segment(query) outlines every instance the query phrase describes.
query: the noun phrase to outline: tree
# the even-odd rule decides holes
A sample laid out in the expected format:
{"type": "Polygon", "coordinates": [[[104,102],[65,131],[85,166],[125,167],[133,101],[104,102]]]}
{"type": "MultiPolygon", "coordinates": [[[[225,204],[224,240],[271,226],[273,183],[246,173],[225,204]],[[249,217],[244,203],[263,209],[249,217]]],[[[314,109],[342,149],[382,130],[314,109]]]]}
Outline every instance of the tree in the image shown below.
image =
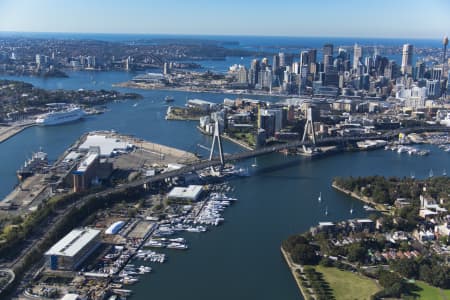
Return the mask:
{"type": "Polygon", "coordinates": [[[409,278],[417,278],[419,271],[419,266],[417,262],[411,259],[399,259],[401,260],[396,260],[392,261],[392,266],[393,270],[397,272],[404,277],[409,278]]]}
{"type": "Polygon", "coordinates": [[[382,286],[386,289],[391,287],[395,284],[401,281],[401,279],[399,275],[393,272],[388,271],[384,270],[381,270],[379,273],[379,279],[378,279],[381,286],[382,286]]]}
{"type": "Polygon", "coordinates": [[[366,255],[367,250],[358,243],[352,243],[348,248],[348,257],[349,261],[354,262],[364,262],[366,255]]]}
{"type": "Polygon", "coordinates": [[[292,252],[296,245],[299,244],[305,244],[309,243],[307,238],[305,236],[301,235],[292,235],[282,242],[282,245],[285,250],[289,252],[292,252]]]}
{"type": "Polygon", "coordinates": [[[296,244],[291,254],[292,258],[296,263],[303,264],[317,264],[318,260],[319,260],[319,256],[316,255],[315,249],[312,245],[308,244],[296,244]]]}

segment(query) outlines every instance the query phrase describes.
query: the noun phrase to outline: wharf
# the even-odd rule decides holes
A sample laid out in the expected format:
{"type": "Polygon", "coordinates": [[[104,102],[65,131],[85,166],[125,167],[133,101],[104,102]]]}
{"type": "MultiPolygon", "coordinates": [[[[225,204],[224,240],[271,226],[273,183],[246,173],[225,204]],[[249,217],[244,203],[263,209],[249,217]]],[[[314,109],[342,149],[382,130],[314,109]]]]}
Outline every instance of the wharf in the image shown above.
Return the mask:
{"type": "Polygon", "coordinates": [[[222,94],[241,95],[266,96],[283,98],[287,98],[293,96],[282,93],[264,92],[256,90],[240,90],[221,88],[215,88],[186,86],[176,87],[164,86],[160,84],[148,84],[136,83],[132,81],[127,81],[113,84],[112,87],[123,87],[128,88],[148,90],[171,91],[183,92],[202,93],[222,94]]]}
{"type": "MultiPolygon", "coordinates": [[[[163,164],[172,163],[183,163],[192,162],[199,159],[192,153],[186,151],[171,147],[160,144],[155,143],[138,138],[133,136],[120,134],[115,132],[105,131],[96,131],[96,132],[89,133],[92,134],[104,135],[110,138],[115,138],[127,142],[127,143],[135,145],[137,149],[130,154],[132,154],[142,161],[146,161],[146,163],[152,162],[153,163],[165,163],[163,164]]],[[[120,161],[121,156],[118,156],[118,164],[120,164],[119,159],[120,161]]],[[[129,154],[122,156],[125,157],[130,156],[129,154]]]]}
{"type": "Polygon", "coordinates": [[[72,179],[67,177],[72,173],[73,169],[78,165],[79,159],[68,162],[64,160],[70,153],[76,151],[82,143],[86,141],[87,137],[92,134],[101,135],[124,141],[135,146],[135,150],[110,158],[115,169],[124,170],[140,171],[151,168],[155,166],[160,167],[166,166],[169,164],[183,164],[195,162],[199,159],[193,154],[189,152],[154,143],[133,137],[108,131],[98,131],[83,135],[72,144],[56,161],[46,174],[35,174],[17,185],[0,203],[0,216],[4,214],[18,214],[32,210],[38,207],[39,203],[53,195],[53,191],[61,189],[67,192],[71,190],[71,184],[67,185],[72,179]]]}
{"type": "Polygon", "coordinates": [[[31,123],[24,123],[8,126],[0,126],[0,143],[4,142],[12,137],[17,134],[30,127],[35,126],[34,121],[33,123],[29,122],[31,123]]]}

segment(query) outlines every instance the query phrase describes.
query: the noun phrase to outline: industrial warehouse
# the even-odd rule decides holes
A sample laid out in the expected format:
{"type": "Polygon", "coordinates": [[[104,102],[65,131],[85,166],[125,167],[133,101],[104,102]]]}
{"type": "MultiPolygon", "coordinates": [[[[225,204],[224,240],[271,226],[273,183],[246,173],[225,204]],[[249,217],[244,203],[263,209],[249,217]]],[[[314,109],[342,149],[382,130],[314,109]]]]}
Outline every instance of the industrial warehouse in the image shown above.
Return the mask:
{"type": "Polygon", "coordinates": [[[94,251],[95,251],[100,244],[100,230],[89,228],[83,228],[73,230],[58,242],[45,253],[50,269],[55,270],[74,270],[83,263],[88,256],[94,251]]]}

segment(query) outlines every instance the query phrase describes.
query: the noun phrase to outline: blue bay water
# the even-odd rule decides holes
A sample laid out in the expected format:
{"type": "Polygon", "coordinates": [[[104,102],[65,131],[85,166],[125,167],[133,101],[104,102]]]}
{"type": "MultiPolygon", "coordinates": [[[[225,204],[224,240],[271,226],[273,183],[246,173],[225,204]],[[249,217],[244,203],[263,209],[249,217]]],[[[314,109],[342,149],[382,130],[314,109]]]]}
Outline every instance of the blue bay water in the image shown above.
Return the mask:
{"type": "MultiPolygon", "coordinates": [[[[204,234],[185,234],[191,248],[186,252],[168,251],[169,260],[166,264],[152,266],[155,272],[142,276],[139,283],[131,287],[134,293],[131,299],[180,299],[302,299],[294,281],[279,251],[281,241],[292,234],[305,231],[320,221],[335,221],[355,217],[367,217],[361,203],[333,190],[330,185],[334,176],[363,176],[367,175],[408,176],[414,171],[416,177],[427,177],[431,168],[437,176],[445,167],[449,171],[450,155],[435,147],[423,146],[432,150],[430,156],[422,157],[402,155],[395,152],[380,150],[369,152],[345,153],[314,160],[276,154],[257,158],[257,168],[250,168],[252,176],[231,181],[230,185],[235,189],[232,195],[238,197],[239,201],[225,212],[225,224],[204,234]],[[322,191],[323,201],[319,204],[316,197],[322,191]],[[356,211],[352,216],[349,211],[352,205],[356,211]],[[328,206],[329,216],[323,213],[328,206]]],[[[109,111],[102,115],[91,116],[79,122],[53,127],[33,127],[0,144],[0,159],[3,163],[0,169],[0,197],[4,197],[17,182],[15,171],[31,153],[42,146],[53,161],[83,133],[93,130],[107,130],[112,129],[156,142],[191,151],[203,151],[196,144],[208,145],[212,141],[197,131],[195,122],[166,121],[164,117],[167,106],[163,102],[164,97],[169,94],[175,98],[175,104],[183,105],[187,98],[198,98],[218,102],[233,95],[120,89],[141,93],[145,99],[138,101],[126,101],[108,104],[109,111]]],[[[137,74],[122,72],[69,72],[70,78],[0,77],[26,81],[47,89],[111,89],[113,83],[127,80],[137,74]]],[[[243,150],[225,140],[225,151],[229,153],[243,150]]],[[[244,166],[251,166],[252,160],[239,163],[244,166]]],[[[214,66],[220,69],[220,63],[214,66]]]]}

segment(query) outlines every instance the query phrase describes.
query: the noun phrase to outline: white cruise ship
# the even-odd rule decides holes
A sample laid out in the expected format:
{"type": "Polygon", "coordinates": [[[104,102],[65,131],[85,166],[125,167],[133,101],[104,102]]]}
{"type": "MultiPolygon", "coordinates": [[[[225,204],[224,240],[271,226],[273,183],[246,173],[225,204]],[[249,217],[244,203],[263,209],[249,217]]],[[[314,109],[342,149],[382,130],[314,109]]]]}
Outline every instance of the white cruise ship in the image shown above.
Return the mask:
{"type": "Polygon", "coordinates": [[[52,111],[46,114],[40,116],[35,120],[36,124],[45,126],[52,125],[56,125],[69,122],[75,121],[81,119],[86,113],[80,108],[76,106],[70,106],[65,109],[56,111],[52,111]]]}

